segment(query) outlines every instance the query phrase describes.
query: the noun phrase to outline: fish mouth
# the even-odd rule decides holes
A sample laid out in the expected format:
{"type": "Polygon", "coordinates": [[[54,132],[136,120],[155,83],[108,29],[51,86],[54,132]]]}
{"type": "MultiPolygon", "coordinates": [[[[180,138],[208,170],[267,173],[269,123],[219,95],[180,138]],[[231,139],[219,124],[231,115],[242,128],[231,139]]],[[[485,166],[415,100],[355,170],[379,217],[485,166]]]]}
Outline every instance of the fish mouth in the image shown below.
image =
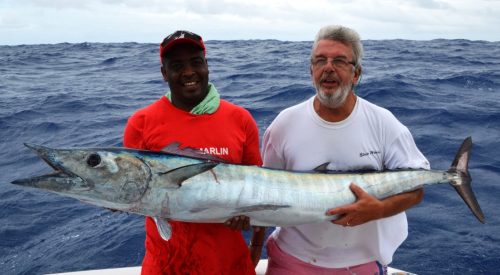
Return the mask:
{"type": "Polygon", "coordinates": [[[60,191],[69,189],[77,183],[83,183],[83,179],[60,164],[55,159],[55,155],[58,150],[43,146],[34,144],[24,143],[24,145],[32,150],[54,170],[53,172],[44,175],[21,179],[15,180],[10,183],[23,186],[47,189],[54,191],[60,191]]]}

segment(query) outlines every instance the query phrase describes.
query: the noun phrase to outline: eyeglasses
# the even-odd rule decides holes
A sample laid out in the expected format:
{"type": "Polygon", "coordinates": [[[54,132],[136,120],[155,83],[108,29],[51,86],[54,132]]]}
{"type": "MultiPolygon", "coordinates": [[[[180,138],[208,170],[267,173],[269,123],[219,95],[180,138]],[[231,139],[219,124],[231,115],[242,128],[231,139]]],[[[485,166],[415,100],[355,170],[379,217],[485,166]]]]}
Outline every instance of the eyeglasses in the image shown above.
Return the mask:
{"type": "Polygon", "coordinates": [[[192,32],[183,30],[184,31],[177,31],[165,37],[161,44],[162,48],[166,46],[171,42],[175,40],[183,38],[186,39],[192,40],[197,43],[199,44],[203,43],[202,38],[198,35],[192,32]]]}
{"type": "Polygon", "coordinates": [[[350,62],[343,58],[334,58],[332,59],[324,57],[319,57],[317,58],[313,58],[311,61],[312,65],[317,68],[320,69],[324,67],[329,63],[330,63],[330,61],[334,68],[344,70],[348,69],[349,65],[356,66],[356,62],[350,62]]]}

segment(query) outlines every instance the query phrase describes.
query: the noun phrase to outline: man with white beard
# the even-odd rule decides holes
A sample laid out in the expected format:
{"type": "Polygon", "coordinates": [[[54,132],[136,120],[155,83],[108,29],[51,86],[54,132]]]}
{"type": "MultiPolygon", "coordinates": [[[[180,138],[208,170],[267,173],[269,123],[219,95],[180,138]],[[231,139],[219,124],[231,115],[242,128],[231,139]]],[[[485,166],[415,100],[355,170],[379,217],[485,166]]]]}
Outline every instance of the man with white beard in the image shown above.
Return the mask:
{"type": "MultiPolygon", "coordinates": [[[[399,122],[390,111],[375,105],[357,96],[354,91],[362,72],[363,47],[359,36],[354,30],[340,26],[326,26],[318,32],[312,49],[310,71],[317,93],[307,101],[283,110],[266,130],[262,147],[264,166],[274,168],[299,171],[310,170],[325,164],[328,170],[342,171],[416,168],[431,169],[428,161],[418,149],[408,128],[399,122]]],[[[397,195],[381,200],[370,195],[352,182],[350,188],[357,198],[355,203],[329,210],[325,215],[337,215],[336,219],[330,222],[278,228],[272,233],[267,242],[269,261],[267,274],[385,274],[385,267],[391,262],[394,252],[405,239],[408,233],[405,210],[419,203],[423,197],[423,189],[397,195]]]]}

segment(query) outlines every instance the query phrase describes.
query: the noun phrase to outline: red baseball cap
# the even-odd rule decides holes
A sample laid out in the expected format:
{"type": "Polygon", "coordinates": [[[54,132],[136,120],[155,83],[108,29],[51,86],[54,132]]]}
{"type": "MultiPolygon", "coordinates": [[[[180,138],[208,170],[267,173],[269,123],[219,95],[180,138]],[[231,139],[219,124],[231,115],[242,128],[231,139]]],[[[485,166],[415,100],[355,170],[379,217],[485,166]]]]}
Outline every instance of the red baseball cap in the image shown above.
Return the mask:
{"type": "Polygon", "coordinates": [[[179,44],[186,43],[194,45],[199,47],[203,52],[206,56],[206,49],[202,37],[192,32],[183,30],[179,30],[164,38],[164,39],[160,45],[160,57],[163,58],[168,51],[174,46],[179,44]]]}

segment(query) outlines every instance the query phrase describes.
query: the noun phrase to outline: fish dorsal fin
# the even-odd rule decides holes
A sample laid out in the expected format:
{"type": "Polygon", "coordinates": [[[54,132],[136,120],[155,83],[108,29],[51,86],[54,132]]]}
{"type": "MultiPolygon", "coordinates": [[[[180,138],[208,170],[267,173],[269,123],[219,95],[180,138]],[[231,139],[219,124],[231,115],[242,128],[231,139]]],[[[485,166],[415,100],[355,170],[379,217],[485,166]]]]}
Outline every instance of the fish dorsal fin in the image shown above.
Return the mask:
{"type": "Polygon", "coordinates": [[[164,218],[152,217],[155,222],[158,231],[161,237],[166,241],[167,241],[170,239],[171,235],[171,227],[168,222],[163,219],[164,218]]]}
{"type": "Polygon", "coordinates": [[[328,173],[330,172],[327,168],[330,163],[331,162],[326,162],[318,166],[314,169],[312,170],[319,173],[328,173]]]}
{"type": "Polygon", "coordinates": [[[168,177],[167,181],[170,185],[174,185],[180,187],[185,180],[202,173],[211,169],[219,164],[216,162],[200,162],[202,163],[193,164],[179,167],[166,172],[159,173],[160,176],[164,176],[168,177]]]}
{"type": "Polygon", "coordinates": [[[220,162],[224,162],[224,160],[215,156],[208,154],[206,154],[199,150],[191,147],[185,147],[181,149],[181,143],[177,142],[173,142],[168,145],[160,151],[165,152],[171,154],[200,159],[208,160],[213,161],[220,162]]]}

